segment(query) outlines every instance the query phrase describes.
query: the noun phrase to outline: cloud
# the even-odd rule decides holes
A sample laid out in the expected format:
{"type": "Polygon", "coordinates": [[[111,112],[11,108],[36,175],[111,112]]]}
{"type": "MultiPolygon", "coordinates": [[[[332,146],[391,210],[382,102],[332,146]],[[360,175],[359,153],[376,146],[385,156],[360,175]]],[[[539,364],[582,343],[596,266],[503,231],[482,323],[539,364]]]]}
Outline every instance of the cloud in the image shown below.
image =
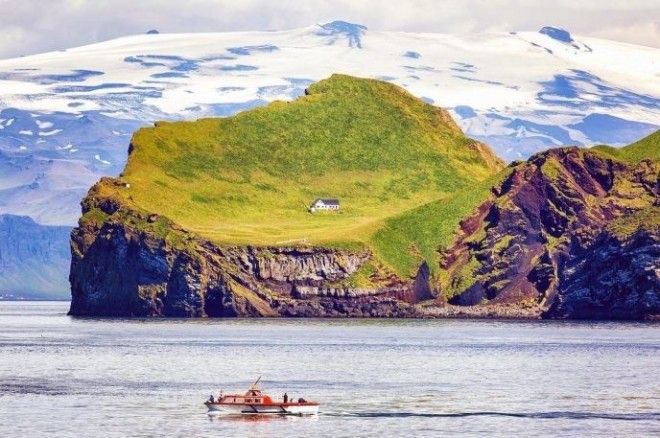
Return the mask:
{"type": "Polygon", "coordinates": [[[660,3],[656,0],[581,0],[556,0],[552,2],[545,0],[401,0],[388,7],[380,0],[312,0],[302,1],[280,0],[70,0],[0,0],[0,59],[72,47],[146,31],[155,27],[162,32],[196,32],[289,29],[339,19],[365,24],[371,29],[464,34],[485,31],[536,30],[545,24],[563,27],[575,34],[612,39],[660,48],[660,31],[657,19],[660,14],[660,3]]]}

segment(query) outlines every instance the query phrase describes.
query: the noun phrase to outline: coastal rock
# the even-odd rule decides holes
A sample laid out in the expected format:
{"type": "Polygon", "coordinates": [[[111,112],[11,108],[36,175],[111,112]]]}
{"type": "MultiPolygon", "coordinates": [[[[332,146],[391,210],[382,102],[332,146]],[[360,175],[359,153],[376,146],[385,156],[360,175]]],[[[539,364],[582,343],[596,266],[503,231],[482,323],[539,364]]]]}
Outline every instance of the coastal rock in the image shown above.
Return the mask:
{"type": "Polygon", "coordinates": [[[660,231],[658,225],[659,165],[647,159],[633,164],[616,161],[595,153],[575,148],[561,148],[538,154],[527,162],[514,165],[509,175],[493,189],[492,194],[473,214],[462,222],[461,235],[452,246],[441,254],[442,266],[448,273],[442,288],[451,304],[465,306],[507,304],[535,306],[540,314],[548,318],[603,318],[636,319],[653,318],[660,314],[660,298],[658,254],[660,231]],[[628,235],[623,238],[617,230],[626,227],[628,235]]]}
{"type": "Polygon", "coordinates": [[[639,319],[660,314],[660,240],[657,233],[653,233],[646,230],[640,230],[627,237],[621,237],[609,232],[601,233],[594,242],[586,248],[576,248],[572,257],[561,260],[559,269],[563,293],[559,294],[546,314],[547,317],[562,318],[567,317],[597,319],[639,319]]]}
{"type": "Polygon", "coordinates": [[[159,236],[153,231],[166,219],[122,209],[117,203],[99,196],[102,184],[115,184],[112,180],[105,179],[92,188],[83,205],[85,215],[71,235],[72,260],[70,277],[72,296],[70,314],[81,316],[156,316],[179,317],[288,316],[410,316],[415,314],[412,303],[428,297],[429,267],[421,268],[416,279],[402,279],[384,286],[368,288],[352,286],[349,280],[372,256],[368,250],[356,251],[309,247],[259,247],[217,246],[168,224],[178,241],[173,245],[171,235],[159,236]]]}

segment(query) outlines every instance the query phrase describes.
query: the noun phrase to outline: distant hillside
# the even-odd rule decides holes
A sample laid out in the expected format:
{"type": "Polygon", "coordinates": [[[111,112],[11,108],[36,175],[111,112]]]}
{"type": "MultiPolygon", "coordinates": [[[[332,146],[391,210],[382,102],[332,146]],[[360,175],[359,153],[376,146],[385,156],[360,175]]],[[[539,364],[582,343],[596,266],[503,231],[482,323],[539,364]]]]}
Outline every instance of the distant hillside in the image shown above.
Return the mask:
{"type": "Polygon", "coordinates": [[[69,297],[70,290],[66,274],[70,264],[70,256],[69,243],[71,227],[65,226],[44,226],[36,224],[33,220],[27,217],[0,214],[0,298],[65,299],[69,297]]]}
{"type": "Polygon", "coordinates": [[[630,162],[638,162],[644,159],[650,159],[654,161],[660,160],[660,129],[654,133],[636,142],[621,148],[617,148],[603,145],[595,146],[592,150],[603,152],[612,157],[630,162]]]}

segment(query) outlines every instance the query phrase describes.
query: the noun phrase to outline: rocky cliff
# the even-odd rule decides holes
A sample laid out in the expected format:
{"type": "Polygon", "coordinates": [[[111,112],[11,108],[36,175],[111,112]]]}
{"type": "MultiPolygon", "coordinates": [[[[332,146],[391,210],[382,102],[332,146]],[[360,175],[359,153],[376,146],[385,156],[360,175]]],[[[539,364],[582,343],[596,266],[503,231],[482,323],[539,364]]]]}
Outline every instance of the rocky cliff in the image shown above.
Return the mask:
{"type": "Polygon", "coordinates": [[[72,260],[70,277],[72,292],[71,315],[201,317],[258,316],[409,316],[414,314],[413,304],[432,297],[428,282],[428,266],[422,265],[416,278],[400,279],[382,268],[374,270],[372,254],[367,250],[348,250],[314,247],[282,247],[220,246],[198,237],[178,227],[165,218],[126,209],[114,200],[100,196],[106,186],[119,184],[116,179],[104,178],[92,188],[83,203],[83,217],[72,235],[72,260]]]}
{"type": "Polygon", "coordinates": [[[509,175],[493,188],[491,196],[481,204],[474,214],[462,221],[460,236],[453,245],[442,253],[443,288],[450,304],[465,306],[503,304],[525,306],[549,318],[614,318],[631,319],[650,318],[660,315],[660,220],[658,174],[660,167],[650,159],[632,163],[614,160],[599,153],[573,148],[563,148],[545,152],[532,157],[529,161],[511,166],[509,175]]]}

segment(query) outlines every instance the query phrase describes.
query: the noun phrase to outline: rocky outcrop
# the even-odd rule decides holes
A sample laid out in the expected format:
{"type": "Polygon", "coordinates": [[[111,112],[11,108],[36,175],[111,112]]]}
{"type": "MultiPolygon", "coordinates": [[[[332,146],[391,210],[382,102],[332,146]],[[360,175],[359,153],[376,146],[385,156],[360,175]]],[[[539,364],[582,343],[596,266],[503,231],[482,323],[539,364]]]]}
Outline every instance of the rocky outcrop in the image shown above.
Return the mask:
{"type": "Polygon", "coordinates": [[[608,231],[601,233],[588,248],[576,248],[572,253],[572,257],[560,258],[559,271],[561,290],[546,313],[546,317],[561,318],[608,319],[642,319],[660,315],[660,240],[657,232],[641,229],[624,238],[608,231]]]}
{"type": "Polygon", "coordinates": [[[622,221],[635,221],[640,215],[657,220],[659,166],[648,161],[628,165],[578,148],[564,148],[544,152],[533,157],[527,162],[513,166],[509,175],[493,189],[491,197],[482,204],[473,215],[462,222],[460,238],[442,254],[442,267],[448,274],[441,288],[451,304],[465,306],[501,304],[536,307],[539,315],[552,318],[619,318],[630,319],[651,318],[660,314],[659,262],[658,253],[660,230],[648,221],[640,221],[639,226],[633,225],[632,235],[623,238],[607,227],[622,221]]]}

